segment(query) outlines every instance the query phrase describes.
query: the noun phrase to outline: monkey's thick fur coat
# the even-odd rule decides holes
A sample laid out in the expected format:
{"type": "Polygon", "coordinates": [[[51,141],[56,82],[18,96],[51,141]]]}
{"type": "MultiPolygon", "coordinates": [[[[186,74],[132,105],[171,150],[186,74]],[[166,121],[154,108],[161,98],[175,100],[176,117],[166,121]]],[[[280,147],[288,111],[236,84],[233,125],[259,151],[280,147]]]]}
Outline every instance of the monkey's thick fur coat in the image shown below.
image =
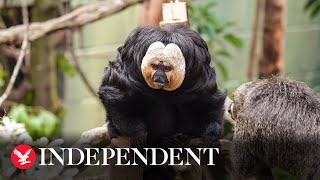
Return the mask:
{"type": "MultiPolygon", "coordinates": [[[[172,27],[164,29],[149,27],[143,28],[138,28],[132,32],[123,45],[118,50],[118,54],[116,60],[111,62],[106,69],[98,94],[107,111],[108,128],[108,132],[111,138],[122,136],[130,137],[131,147],[164,147],[163,138],[173,136],[178,133],[188,136],[187,141],[181,146],[188,146],[190,138],[202,138],[204,147],[219,147],[219,141],[218,140],[221,134],[224,109],[223,107],[226,94],[217,88],[215,70],[209,66],[211,59],[206,42],[195,32],[188,28],[178,27],[172,27]],[[185,76],[181,86],[173,91],[167,91],[160,89],[153,89],[149,87],[144,78],[141,69],[142,61],[150,45],[156,42],[160,42],[166,45],[172,43],[176,45],[180,48],[185,60],[185,76]]],[[[157,170],[156,176],[153,172],[149,179],[171,179],[175,177],[168,175],[167,170],[162,172],[157,170]]]]}
{"type": "Polygon", "coordinates": [[[303,83],[291,80],[280,78],[273,78],[271,79],[261,80],[245,84],[239,87],[234,94],[234,103],[233,114],[236,124],[233,141],[232,158],[235,168],[242,174],[248,176],[266,176],[266,172],[270,173],[270,168],[277,167],[286,171],[300,179],[320,179],[320,96],[303,83]]]}

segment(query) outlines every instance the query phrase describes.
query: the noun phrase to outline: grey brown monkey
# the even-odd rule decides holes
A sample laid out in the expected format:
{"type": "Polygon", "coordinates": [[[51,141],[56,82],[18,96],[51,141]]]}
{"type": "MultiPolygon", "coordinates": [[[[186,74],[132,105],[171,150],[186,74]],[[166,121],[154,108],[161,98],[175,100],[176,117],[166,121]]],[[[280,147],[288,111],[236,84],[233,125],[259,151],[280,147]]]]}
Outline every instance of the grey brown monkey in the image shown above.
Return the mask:
{"type": "Polygon", "coordinates": [[[247,83],[239,87],[234,94],[234,103],[230,106],[229,111],[236,122],[233,140],[233,145],[231,149],[231,159],[236,170],[241,174],[245,176],[254,176],[261,179],[272,179],[271,168],[276,167],[284,170],[300,179],[320,179],[320,96],[305,84],[297,81],[280,78],[271,78],[247,83]]]}

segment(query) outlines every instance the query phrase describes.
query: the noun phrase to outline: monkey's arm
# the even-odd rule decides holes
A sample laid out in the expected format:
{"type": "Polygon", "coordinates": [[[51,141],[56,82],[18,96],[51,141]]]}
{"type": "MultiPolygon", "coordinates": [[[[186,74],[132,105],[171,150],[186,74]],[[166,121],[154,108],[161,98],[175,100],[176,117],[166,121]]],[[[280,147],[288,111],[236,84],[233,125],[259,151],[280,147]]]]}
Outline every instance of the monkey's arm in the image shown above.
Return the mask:
{"type": "Polygon", "coordinates": [[[124,136],[129,137],[130,141],[132,147],[146,147],[146,128],[145,124],[140,117],[132,117],[124,115],[120,115],[122,113],[117,113],[118,115],[108,118],[110,122],[108,125],[109,135],[112,139],[113,138],[120,136],[124,136]]]}
{"type": "Polygon", "coordinates": [[[211,95],[207,97],[202,97],[199,102],[201,104],[198,106],[203,107],[201,114],[203,115],[199,116],[199,117],[198,121],[203,122],[202,126],[204,129],[201,139],[202,138],[203,145],[201,146],[206,147],[219,147],[219,138],[221,137],[223,130],[223,125],[224,107],[224,103],[226,96],[227,95],[223,92],[218,90],[216,92],[211,95]]]}
{"type": "Polygon", "coordinates": [[[146,127],[145,123],[141,114],[141,107],[138,102],[137,102],[139,98],[137,94],[130,89],[129,84],[124,77],[118,63],[113,63],[115,64],[110,64],[110,68],[107,69],[103,78],[103,80],[98,93],[101,100],[107,111],[107,120],[111,123],[109,123],[108,127],[110,138],[113,138],[119,136],[129,136],[132,146],[139,147],[145,145],[145,139],[146,127]]]}
{"type": "Polygon", "coordinates": [[[190,102],[186,103],[179,107],[179,115],[182,128],[178,130],[177,134],[172,135],[163,138],[162,142],[163,146],[168,147],[219,147],[219,139],[222,133],[222,126],[224,111],[224,107],[225,93],[220,91],[216,91],[215,93],[197,98],[190,102]],[[198,139],[196,143],[192,143],[191,139],[196,138],[198,139]]]}

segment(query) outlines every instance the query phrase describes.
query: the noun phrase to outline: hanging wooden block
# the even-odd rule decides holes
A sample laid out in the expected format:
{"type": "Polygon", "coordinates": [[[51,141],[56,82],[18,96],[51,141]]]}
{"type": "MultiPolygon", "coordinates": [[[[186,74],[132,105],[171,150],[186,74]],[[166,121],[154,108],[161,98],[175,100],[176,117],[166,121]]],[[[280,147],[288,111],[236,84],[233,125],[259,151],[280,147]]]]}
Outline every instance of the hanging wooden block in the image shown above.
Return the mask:
{"type": "Polygon", "coordinates": [[[167,26],[168,25],[180,25],[189,27],[187,9],[187,3],[185,2],[179,2],[179,0],[174,1],[176,2],[167,3],[163,3],[163,8],[162,12],[163,16],[163,21],[160,22],[160,27],[163,28],[167,26]]]}

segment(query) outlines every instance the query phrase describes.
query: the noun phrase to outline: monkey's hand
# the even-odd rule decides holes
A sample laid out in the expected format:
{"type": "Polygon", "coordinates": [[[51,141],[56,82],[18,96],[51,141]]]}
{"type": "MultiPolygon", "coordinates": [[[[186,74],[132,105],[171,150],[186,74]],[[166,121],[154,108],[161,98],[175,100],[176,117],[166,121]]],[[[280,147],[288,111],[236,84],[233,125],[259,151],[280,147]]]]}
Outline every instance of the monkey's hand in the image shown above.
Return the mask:
{"type": "Polygon", "coordinates": [[[213,137],[208,136],[204,136],[201,138],[197,138],[191,139],[189,146],[189,147],[194,148],[219,148],[220,146],[219,140],[213,137]]]}
{"type": "Polygon", "coordinates": [[[140,132],[142,133],[139,133],[134,136],[130,137],[130,140],[131,148],[146,148],[147,146],[147,140],[146,133],[140,132]]]}
{"type": "Polygon", "coordinates": [[[180,133],[175,134],[170,136],[163,137],[161,141],[161,147],[168,148],[186,147],[188,147],[191,139],[191,136],[180,133]]]}

